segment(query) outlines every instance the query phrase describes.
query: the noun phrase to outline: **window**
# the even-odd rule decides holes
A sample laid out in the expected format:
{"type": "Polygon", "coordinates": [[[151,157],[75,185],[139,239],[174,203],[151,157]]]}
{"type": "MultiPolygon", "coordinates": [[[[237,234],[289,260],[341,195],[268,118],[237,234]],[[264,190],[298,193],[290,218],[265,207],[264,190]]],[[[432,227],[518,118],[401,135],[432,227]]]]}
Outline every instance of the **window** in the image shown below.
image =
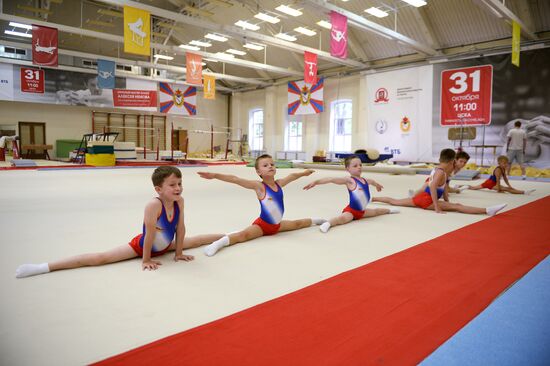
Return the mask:
{"type": "Polygon", "coordinates": [[[331,103],[330,122],[330,134],[329,149],[333,152],[347,152],[351,151],[352,120],[352,104],[351,100],[338,100],[331,103]]]}
{"type": "MultiPolygon", "coordinates": [[[[303,124],[302,121],[294,120],[290,120],[286,122],[285,131],[285,142],[284,140],[285,151],[302,151],[302,128],[303,124]]],[[[288,116],[289,119],[294,117],[292,116],[288,116]]]]}
{"type": "Polygon", "coordinates": [[[263,110],[261,109],[250,110],[249,117],[249,142],[250,150],[260,151],[263,150],[263,110]]]}

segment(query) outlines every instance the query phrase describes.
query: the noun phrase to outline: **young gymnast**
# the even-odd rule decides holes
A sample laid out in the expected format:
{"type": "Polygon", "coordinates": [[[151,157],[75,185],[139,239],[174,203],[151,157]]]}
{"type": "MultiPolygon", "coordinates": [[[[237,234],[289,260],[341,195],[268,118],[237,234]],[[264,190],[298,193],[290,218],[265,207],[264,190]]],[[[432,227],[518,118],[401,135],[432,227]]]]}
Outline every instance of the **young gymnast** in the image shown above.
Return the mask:
{"type": "MultiPolygon", "coordinates": [[[[453,176],[457,174],[460,170],[462,170],[467,163],[470,158],[469,154],[464,151],[460,151],[456,153],[455,162],[455,168],[450,176],[447,180],[447,185],[449,183],[453,176]]],[[[428,177],[425,181],[422,187],[415,191],[416,190],[409,189],[409,197],[413,197],[425,190],[429,183],[430,178],[428,177]]],[[[468,186],[457,186],[453,187],[448,185],[448,193],[460,193],[464,190],[468,189],[468,186]]]]}
{"type": "Polygon", "coordinates": [[[142,257],[142,270],[156,270],[162,263],[151,258],[175,250],[174,260],[192,261],[195,257],[188,255],[184,255],[182,250],[200,246],[221,238],[222,234],[203,235],[185,238],[184,211],[184,202],[182,196],[182,174],[178,168],[170,166],[162,166],[155,169],[152,175],[152,181],[158,196],[150,201],[145,207],[143,232],[131,240],[128,244],[122,245],[105,252],[85,254],[75,256],[52,262],[39,264],[25,264],[18,267],[16,271],[16,277],[20,278],[65,269],[79,268],[85,266],[97,266],[121,261],[137,257],[142,257]]]}
{"type": "Polygon", "coordinates": [[[440,164],[432,170],[427,188],[422,192],[411,198],[397,199],[386,197],[374,197],[372,202],[383,202],[393,205],[409,207],[418,207],[424,209],[430,209],[440,213],[444,213],[444,211],[454,211],[471,214],[487,214],[492,216],[505,207],[506,203],[485,208],[467,206],[457,203],[448,202],[448,192],[447,177],[454,169],[455,150],[449,149],[443,149],[440,154],[440,164]],[[443,201],[438,200],[443,197],[443,201]]]}
{"type": "Polygon", "coordinates": [[[371,199],[369,185],[375,186],[378,192],[382,190],[383,186],[371,179],[361,178],[362,168],[362,163],[359,157],[355,155],[351,155],[344,160],[345,169],[351,174],[347,177],[329,177],[316,180],[305,186],[303,190],[308,190],[318,185],[330,183],[342,185],[346,185],[349,193],[349,202],[348,206],[344,208],[341,215],[332,218],[328,221],[320,225],[320,230],[325,234],[329,229],[334,226],[346,224],[354,220],[358,220],[367,217],[373,217],[381,215],[400,212],[394,208],[387,209],[383,208],[367,209],[367,206],[371,199]]]}
{"type": "Polygon", "coordinates": [[[254,190],[260,203],[261,210],[260,217],[244,230],[228,234],[204,248],[204,253],[208,256],[212,256],[223,247],[251,240],[266,235],[273,235],[280,231],[286,231],[295,230],[324,223],[327,220],[321,219],[316,219],[282,220],[284,211],[283,192],[283,187],[297,179],[311,174],[315,171],[308,169],[298,173],[293,173],[281,179],[275,180],[276,168],[271,155],[264,154],[257,158],[255,162],[255,168],[257,173],[260,177],[262,181],[243,179],[233,175],[205,172],[197,172],[201,177],[207,179],[218,179],[222,181],[236,184],[244,188],[254,190]]]}
{"type": "Polygon", "coordinates": [[[491,190],[495,190],[500,193],[507,192],[514,194],[524,194],[528,195],[534,192],[536,189],[525,190],[525,191],[516,189],[511,186],[507,177],[506,170],[508,166],[509,160],[507,156],[502,155],[497,158],[498,165],[493,171],[492,175],[485,181],[482,184],[473,186],[462,186],[474,190],[479,190],[485,188],[491,190]],[[507,187],[501,185],[501,177],[507,185],[507,187]]]}

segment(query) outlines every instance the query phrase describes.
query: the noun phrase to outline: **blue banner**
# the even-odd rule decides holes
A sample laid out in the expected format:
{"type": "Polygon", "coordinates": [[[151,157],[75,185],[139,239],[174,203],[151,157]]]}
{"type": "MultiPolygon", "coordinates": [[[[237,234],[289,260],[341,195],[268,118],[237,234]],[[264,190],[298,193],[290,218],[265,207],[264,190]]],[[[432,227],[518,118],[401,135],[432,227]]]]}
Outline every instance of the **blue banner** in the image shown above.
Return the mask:
{"type": "Polygon", "coordinates": [[[115,62],[111,61],[98,59],[98,78],[97,76],[98,84],[99,89],[115,89],[115,62]]]}

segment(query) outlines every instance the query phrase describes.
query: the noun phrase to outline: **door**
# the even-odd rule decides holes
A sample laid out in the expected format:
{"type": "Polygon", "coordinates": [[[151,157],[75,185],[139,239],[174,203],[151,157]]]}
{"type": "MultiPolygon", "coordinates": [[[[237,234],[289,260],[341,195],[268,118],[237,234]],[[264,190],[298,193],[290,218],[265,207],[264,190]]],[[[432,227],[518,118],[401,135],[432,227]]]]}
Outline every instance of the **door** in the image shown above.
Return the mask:
{"type": "Polygon", "coordinates": [[[27,156],[31,159],[44,159],[46,154],[46,150],[41,149],[37,149],[33,150],[32,149],[24,150],[22,146],[31,145],[45,145],[46,143],[45,129],[46,123],[30,122],[19,122],[19,133],[20,139],[21,156],[26,158],[27,156]]]}
{"type": "Polygon", "coordinates": [[[188,131],[186,130],[173,130],[172,137],[172,149],[174,150],[178,150],[184,152],[186,151],[187,147],[186,145],[188,136],[188,131]]]}

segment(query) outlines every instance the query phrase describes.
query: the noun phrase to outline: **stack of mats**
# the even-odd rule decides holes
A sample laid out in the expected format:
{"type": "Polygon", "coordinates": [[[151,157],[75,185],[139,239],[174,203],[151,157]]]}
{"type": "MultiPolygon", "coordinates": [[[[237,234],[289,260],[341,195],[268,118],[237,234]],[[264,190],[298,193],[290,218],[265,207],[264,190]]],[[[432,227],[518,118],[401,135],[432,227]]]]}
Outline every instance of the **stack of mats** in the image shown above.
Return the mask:
{"type": "Polygon", "coordinates": [[[110,141],[90,141],[88,143],[86,157],[86,164],[93,166],[115,166],[116,162],[114,150],[114,143],[110,141]]]}
{"type": "Polygon", "coordinates": [[[114,151],[115,157],[117,161],[122,160],[137,160],[136,147],[134,142],[115,142],[114,145],[114,151]]]}

